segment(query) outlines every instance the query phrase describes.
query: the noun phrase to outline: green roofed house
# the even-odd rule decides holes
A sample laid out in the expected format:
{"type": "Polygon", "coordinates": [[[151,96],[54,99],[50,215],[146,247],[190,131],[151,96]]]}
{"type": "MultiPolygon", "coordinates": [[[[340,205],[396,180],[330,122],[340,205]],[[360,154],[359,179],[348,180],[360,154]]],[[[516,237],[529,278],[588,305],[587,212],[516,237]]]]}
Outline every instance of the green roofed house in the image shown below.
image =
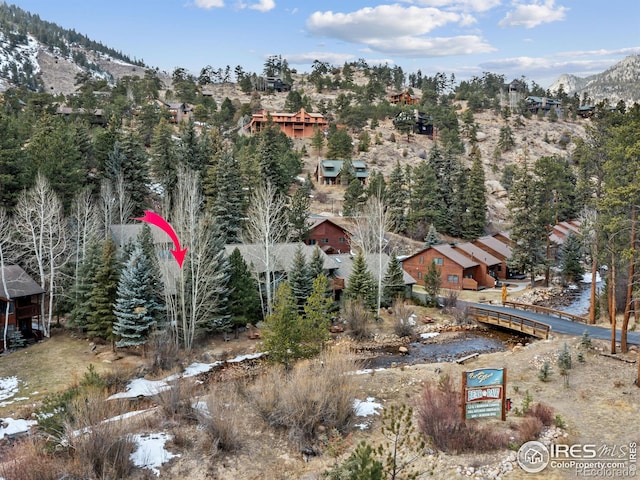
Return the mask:
{"type": "MultiPolygon", "coordinates": [[[[319,184],[332,185],[340,184],[340,175],[344,161],[342,160],[325,160],[320,161],[315,172],[315,177],[319,184]]],[[[364,184],[369,176],[369,171],[364,161],[360,160],[352,160],[352,164],[355,170],[356,177],[364,184]]]]}

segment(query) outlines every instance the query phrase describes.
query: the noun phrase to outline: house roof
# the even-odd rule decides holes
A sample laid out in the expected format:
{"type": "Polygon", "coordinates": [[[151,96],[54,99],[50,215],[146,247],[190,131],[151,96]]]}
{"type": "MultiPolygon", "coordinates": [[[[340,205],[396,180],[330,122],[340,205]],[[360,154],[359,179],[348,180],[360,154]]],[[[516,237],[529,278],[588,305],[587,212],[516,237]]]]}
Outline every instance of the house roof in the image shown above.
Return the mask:
{"type": "MultiPolygon", "coordinates": [[[[118,246],[122,247],[130,243],[133,243],[141,232],[144,225],[143,223],[138,223],[134,224],[118,224],[110,225],[109,229],[113,240],[118,246]]],[[[159,228],[151,228],[152,239],[155,245],[172,244],[172,241],[168,234],[159,228]]]]}
{"type": "Polygon", "coordinates": [[[463,254],[455,250],[451,245],[447,244],[440,244],[429,247],[434,249],[451,260],[465,269],[473,267],[480,265],[478,263],[470,259],[463,254]]]}
{"type": "MultiPolygon", "coordinates": [[[[307,261],[311,260],[316,246],[311,246],[301,242],[297,243],[281,243],[273,245],[272,256],[273,264],[272,271],[289,272],[292,266],[296,250],[300,247],[307,261]]],[[[229,244],[225,246],[225,252],[228,257],[232,254],[235,248],[238,248],[243,258],[248,265],[253,264],[253,268],[259,273],[264,273],[266,269],[264,257],[264,252],[261,244],[229,244]]],[[[320,249],[324,262],[323,268],[326,270],[336,270],[338,265],[331,256],[327,255],[320,249]]]]}
{"type": "MultiPolygon", "coordinates": [[[[344,163],[344,160],[330,160],[326,159],[321,161],[322,175],[324,177],[330,178],[337,177],[341,170],[344,163]]],[[[367,167],[365,162],[361,160],[352,160],[352,164],[355,170],[356,178],[368,178],[369,174],[367,167]]]]}
{"type": "Polygon", "coordinates": [[[512,255],[512,251],[511,247],[507,244],[499,240],[493,236],[489,235],[490,236],[479,237],[476,241],[496,252],[505,259],[509,259],[512,255]]]}
{"type": "Polygon", "coordinates": [[[347,234],[350,235],[350,233],[348,229],[343,226],[337,223],[331,219],[326,217],[322,217],[324,218],[313,218],[313,223],[309,226],[310,230],[314,229],[323,223],[326,222],[330,223],[343,231],[347,234]]]}
{"type": "MultiPolygon", "coordinates": [[[[355,257],[350,254],[346,253],[331,256],[338,264],[337,276],[345,280],[345,288],[348,284],[348,281],[353,269],[355,257]]],[[[383,253],[381,254],[369,254],[365,255],[365,260],[369,271],[375,279],[378,277],[379,267],[379,259],[382,255],[382,275],[384,276],[387,270],[388,265],[390,261],[390,257],[387,254],[383,253]]],[[[409,274],[403,270],[403,279],[405,285],[412,285],[418,282],[409,274]]]]}
{"type": "Polygon", "coordinates": [[[11,300],[11,299],[44,293],[44,291],[19,265],[5,265],[0,272],[0,298],[11,300]],[[4,282],[1,281],[4,275],[4,282]],[[3,285],[6,284],[6,291],[3,285]]]}
{"type": "Polygon", "coordinates": [[[481,248],[469,242],[460,244],[456,244],[454,248],[462,251],[471,256],[471,259],[479,261],[489,266],[499,265],[501,261],[492,255],[481,248]]]}

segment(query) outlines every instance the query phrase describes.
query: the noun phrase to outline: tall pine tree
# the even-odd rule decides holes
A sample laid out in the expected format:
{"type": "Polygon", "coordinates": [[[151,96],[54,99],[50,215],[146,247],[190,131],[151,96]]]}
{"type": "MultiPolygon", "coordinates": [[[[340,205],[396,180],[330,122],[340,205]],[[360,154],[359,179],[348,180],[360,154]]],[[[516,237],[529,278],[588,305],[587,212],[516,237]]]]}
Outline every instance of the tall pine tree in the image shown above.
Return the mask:
{"type": "Polygon", "coordinates": [[[386,272],[382,282],[383,286],[381,302],[382,306],[387,307],[391,306],[398,297],[404,298],[405,294],[405,288],[403,270],[399,260],[395,254],[393,254],[387,266],[386,272]]]}
{"type": "Polygon", "coordinates": [[[96,272],[95,281],[90,296],[91,315],[90,313],[87,329],[89,335],[98,337],[109,341],[113,341],[113,325],[115,321],[115,316],[113,312],[113,307],[116,297],[118,284],[119,270],[115,243],[108,237],[103,247],[101,263],[96,272]]]}
{"type": "Polygon", "coordinates": [[[377,292],[376,291],[374,277],[368,269],[365,257],[363,253],[359,251],[353,262],[352,272],[348,278],[348,283],[346,287],[345,292],[347,299],[361,302],[369,309],[373,311],[376,307],[377,292]]]}
{"type": "Polygon", "coordinates": [[[254,324],[262,319],[262,311],[260,299],[258,292],[258,283],[252,275],[238,248],[235,248],[229,258],[229,295],[228,308],[233,326],[237,328],[249,324],[254,324]]]}
{"type": "Polygon", "coordinates": [[[143,250],[140,243],[137,241],[119,278],[116,300],[114,306],[115,322],[113,326],[113,334],[116,339],[115,347],[126,347],[142,345],[146,344],[149,336],[157,324],[161,313],[161,307],[158,303],[156,293],[154,289],[153,268],[152,263],[143,250]]]}

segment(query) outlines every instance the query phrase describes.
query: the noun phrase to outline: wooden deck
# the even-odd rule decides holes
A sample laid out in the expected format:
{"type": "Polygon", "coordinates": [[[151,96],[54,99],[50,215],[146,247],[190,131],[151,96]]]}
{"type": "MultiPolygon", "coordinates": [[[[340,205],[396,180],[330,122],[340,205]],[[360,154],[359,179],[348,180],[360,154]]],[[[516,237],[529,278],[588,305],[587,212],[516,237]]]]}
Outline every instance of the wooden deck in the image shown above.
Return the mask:
{"type": "Polygon", "coordinates": [[[539,338],[548,339],[550,329],[549,325],[517,315],[478,307],[468,307],[468,314],[481,323],[495,325],[539,338]]]}

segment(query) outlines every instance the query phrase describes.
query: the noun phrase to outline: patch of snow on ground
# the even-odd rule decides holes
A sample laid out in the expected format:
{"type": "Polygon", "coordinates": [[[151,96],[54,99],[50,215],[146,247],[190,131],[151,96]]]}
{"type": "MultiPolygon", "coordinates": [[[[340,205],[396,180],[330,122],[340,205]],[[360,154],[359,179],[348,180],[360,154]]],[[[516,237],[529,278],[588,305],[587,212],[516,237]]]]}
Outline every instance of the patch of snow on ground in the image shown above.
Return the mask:
{"type": "Polygon", "coordinates": [[[357,375],[370,374],[374,372],[383,371],[387,369],[381,367],[380,368],[372,369],[371,368],[358,370],[350,373],[357,375]]]}
{"type": "Polygon", "coordinates": [[[353,404],[356,416],[366,417],[372,415],[379,415],[378,409],[382,409],[382,404],[375,402],[375,397],[367,397],[366,401],[355,399],[353,404]]]}
{"type": "Polygon", "coordinates": [[[420,338],[425,339],[433,338],[439,335],[439,332],[430,332],[426,333],[422,333],[420,334],[420,338]]]}
{"type": "Polygon", "coordinates": [[[0,378],[0,406],[5,406],[15,401],[15,399],[10,402],[4,401],[13,398],[18,392],[18,381],[17,377],[13,376],[14,377],[8,377],[0,378]]]}
{"type": "Polygon", "coordinates": [[[137,449],[131,454],[131,459],[135,466],[151,470],[156,476],[160,476],[160,472],[158,468],[173,458],[181,456],[178,454],[173,454],[165,449],[165,443],[173,438],[171,435],[164,433],[154,433],[152,434],[142,434],[134,435],[133,438],[137,445],[137,449]]]}
{"type": "Polygon", "coordinates": [[[223,362],[215,362],[212,364],[197,363],[197,362],[188,366],[183,373],[182,377],[189,377],[196,376],[202,373],[206,373],[216,366],[220,365],[223,362]]]}
{"type": "Polygon", "coordinates": [[[237,363],[241,362],[245,360],[250,360],[259,358],[265,354],[261,352],[260,353],[241,355],[229,360],[227,360],[227,363],[237,363]]]}
{"type": "Polygon", "coordinates": [[[28,432],[31,426],[36,425],[37,421],[33,420],[15,419],[9,418],[0,419],[0,440],[7,436],[28,432]]]}
{"type": "Polygon", "coordinates": [[[136,398],[140,396],[152,396],[157,394],[170,388],[170,387],[165,380],[151,381],[153,380],[147,380],[143,378],[138,378],[133,380],[129,383],[125,392],[122,392],[111,395],[108,399],[130,398],[136,398]]]}

